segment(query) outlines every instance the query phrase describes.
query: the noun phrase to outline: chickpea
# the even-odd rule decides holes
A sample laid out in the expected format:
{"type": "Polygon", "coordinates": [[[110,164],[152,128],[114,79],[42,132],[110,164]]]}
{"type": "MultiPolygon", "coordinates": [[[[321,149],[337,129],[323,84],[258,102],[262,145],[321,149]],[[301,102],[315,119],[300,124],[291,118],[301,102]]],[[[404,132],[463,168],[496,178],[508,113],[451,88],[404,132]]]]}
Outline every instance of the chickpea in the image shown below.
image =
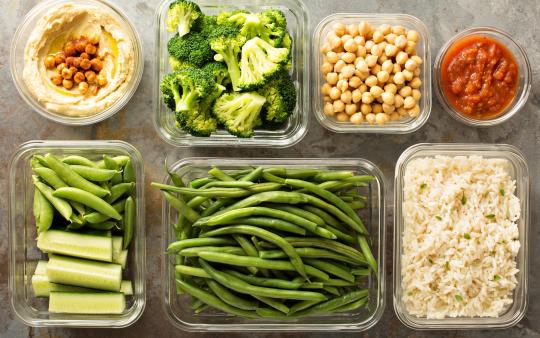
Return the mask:
{"type": "Polygon", "coordinates": [[[348,39],[344,44],[344,49],[348,52],[354,53],[356,52],[358,48],[358,44],[356,44],[356,42],[352,39],[348,39]]]}
{"type": "Polygon", "coordinates": [[[92,44],[94,45],[98,45],[100,40],[100,36],[97,34],[93,34],[95,35],[90,36],[88,41],[92,44]]]}
{"type": "Polygon", "coordinates": [[[384,85],[384,91],[389,92],[395,95],[397,92],[397,86],[395,84],[391,83],[384,85]]]}
{"type": "Polygon", "coordinates": [[[403,117],[403,116],[407,116],[408,114],[407,110],[405,108],[401,107],[398,107],[396,111],[399,115],[403,117]]]}
{"type": "Polygon", "coordinates": [[[329,96],[325,95],[323,98],[323,102],[332,102],[332,100],[329,96]]]}
{"type": "Polygon", "coordinates": [[[354,124],[358,125],[362,123],[364,119],[363,115],[360,113],[355,113],[357,114],[353,114],[350,118],[350,122],[352,122],[354,124]]]}
{"type": "Polygon", "coordinates": [[[365,37],[370,35],[372,29],[369,23],[364,21],[363,21],[359,24],[358,28],[359,34],[365,37]]]}
{"type": "Polygon", "coordinates": [[[61,75],[63,79],[71,79],[73,75],[72,71],[71,70],[67,68],[63,68],[61,72],[61,75]]]}
{"type": "Polygon", "coordinates": [[[382,71],[386,71],[387,73],[391,73],[393,69],[393,64],[391,60],[387,60],[382,63],[381,68],[382,71]]]}
{"type": "Polygon", "coordinates": [[[382,50],[380,46],[378,45],[373,45],[370,51],[372,53],[370,54],[378,57],[382,54],[382,50]]]}
{"type": "Polygon", "coordinates": [[[326,44],[325,42],[321,48],[321,53],[326,54],[332,49],[329,43],[327,41],[326,44]]]}
{"type": "Polygon", "coordinates": [[[374,99],[373,95],[369,92],[364,92],[362,95],[362,102],[367,104],[372,103],[374,99]]]}
{"type": "Polygon", "coordinates": [[[95,85],[91,85],[90,87],[89,85],[89,90],[91,94],[95,96],[96,95],[97,95],[99,91],[99,87],[95,85]]]}
{"type": "Polygon", "coordinates": [[[362,103],[360,107],[360,110],[362,114],[366,115],[372,112],[372,105],[368,104],[362,103]]]}
{"type": "Polygon", "coordinates": [[[417,89],[421,87],[422,82],[419,77],[416,77],[412,79],[409,84],[413,89],[417,89]]]}
{"type": "Polygon", "coordinates": [[[372,105],[372,112],[375,114],[381,113],[383,111],[382,106],[381,104],[377,103],[372,105]]]}
{"type": "Polygon", "coordinates": [[[342,92],[341,97],[340,96],[341,101],[345,103],[346,104],[350,104],[352,101],[352,94],[350,90],[345,90],[347,91],[342,92]]]}
{"type": "Polygon", "coordinates": [[[399,94],[403,97],[411,96],[412,94],[412,90],[410,86],[405,86],[400,89],[399,94]]]}
{"type": "Polygon", "coordinates": [[[347,41],[354,39],[353,38],[353,37],[347,34],[346,34],[341,37],[342,43],[343,47],[344,45],[347,41]]]}
{"type": "Polygon", "coordinates": [[[370,72],[368,71],[360,71],[356,70],[355,75],[358,77],[363,81],[364,81],[370,76],[370,72]]]}
{"type": "Polygon", "coordinates": [[[372,45],[375,45],[375,42],[371,40],[370,40],[366,41],[366,42],[364,46],[366,49],[367,50],[372,50],[370,49],[374,46],[372,45]]]}
{"type": "Polygon", "coordinates": [[[97,82],[100,87],[106,86],[108,82],[107,78],[104,74],[100,73],[97,77],[97,82]]]}
{"type": "Polygon", "coordinates": [[[411,95],[417,102],[419,101],[422,95],[420,91],[417,89],[413,89],[411,95]]]}
{"type": "Polygon", "coordinates": [[[51,81],[53,84],[58,86],[62,84],[62,80],[63,80],[62,76],[60,74],[56,74],[56,75],[51,76],[51,81]]]}
{"type": "Polygon", "coordinates": [[[61,73],[63,69],[65,69],[67,67],[66,63],[61,63],[56,66],[57,71],[61,73]]]}
{"type": "Polygon", "coordinates": [[[396,63],[395,62],[393,66],[394,68],[392,72],[395,73],[393,74],[400,72],[401,72],[402,69],[400,65],[396,63]]]}
{"type": "Polygon", "coordinates": [[[362,91],[361,93],[360,89],[355,89],[352,93],[352,101],[353,103],[357,103],[361,101],[362,97],[362,91]]]}
{"type": "Polygon", "coordinates": [[[69,57],[67,57],[65,63],[66,61],[66,66],[70,67],[71,66],[76,66],[74,65],[74,61],[76,58],[71,56],[69,57]]]}
{"type": "Polygon", "coordinates": [[[412,72],[409,70],[406,69],[402,71],[402,72],[404,76],[406,81],[410,81],[412,80],[414,76],[413,72],[412,72]]]}
{"type": "Polygon", "coordinates": [[[332,87],[330,84],[326,83],[321,86],[321,93],[324,95],[329,95],[330,91],[332,87]]]}
{"type": "Polygon", "coordinates": [[[376,115],[374,113],[370,113],[365,116],[366,121],[370,124],[374,124],[376,121],[376,115]]]}
{"type": "Polygon", "coordinates": [[[412,58],[411,59],[418,65],[421,65],[423,62],[422,58],[418,57],[420,56],[414,55],[410,57],[412,58]]]}
{"type": "Polygon", "coordinates": [[[359,46],[357,47],[364,46],[366,42],[364,36],[359,35],[355,37],[354,36],[353,41],[359,46]]]}
{"type": "Polygon", "coordinates": [[[407,39],[410,41],[418,42],[419,38],[419,33],[417,31],[413,30],[409,30],[407,33],[407,39]]]}
{"type": "Polygon", "coordinates": [[[356,113],[357,111],[357,105],[355,104],[347,104],[345,107],[345,113],[350,116],[356,113]]]}
{"type": "Polygon", "coordinates": [[[354,76],[349,79],[349,83],[348,83],[351,88],[358,88],[362,83],[362,81],[359,77],[355,76],[354,76]]]}
{"type": "Polygon", "coordinates": [[[81,53],[79,57],[82,59],[90,59],[90,55],[87,53],[81,53]]]}
{"type": "Polygon", "coordinates": [[[391,34],[391,26],[387,24],[381,24],[378,29],[380,31],[385,35],[389,34],[390,32],[391,34]]]}
{"type": "Polygon", "coordinates": [[[339,58],[336,52],[332,51],[330,51],[326,53],[326,57],[328,62],[332,64],[335,64],[339,59],[339,58]]]}
{"type": "Polygon", "coordinates": [[[375,86],[371,87],[369,92],[370,92],[375,99],[378,99],[381,95],[384,92],[382,88],[378,86],[375,86]]]}
{"type": "Polygon", "coordinates": [[[383,70],[381,70],[381,71],[377,73],[377,78],[380,84],[381,83],[385,83],[389,80],[390,76],[388,72],[383,70]]]}
{"type": "Polygon", "coordinates": [[[398,94],[394,95],[394,103],[393,103],[396,108],[402,107],[404,103],[404,100],[402,96],[398,94]]]}
{"type": "Polygon", "coordinates": [[[374,55],[367,55],[365,59],[366,64],[367,62],[368,67],[372,67],[376,65],[378,57],[374,55]]]}
{"type": "Polygon", "coordinates": [[[363,93],[368,91],[368,88],[366,84],[362,84],[359,88],[360,91],[363,95],[363,93]]]}
{"type": "Polygon", "coordinates": [[[343,112],[345,108],[345,103],[339,100],[335,100],[333,103],[333,108],[336,113],[343,112]]]}
{"type": "Polygon", "coordinates": [[[73,87],[73,81],[72,81],[68,79],[63,79],[62,82],[62,84],[64,88],[69,90],[70,89],[73,87]]]}
{"type": "Polygon", "coordinates": [[[365,60],[359,60],[356,64],[356,69],[359,71],[363,72],[367,72],[369,71],[369,67],[365,60]]]}
{"type": "Polygon", "coordinates": [[[405,63],[405,69],[409,70],[410,71],[414,71],[417,67],[418,66],[414,60],[410,59],[408,59],[405,63]]]}
{"type": "Polygon", "coordinates": [[[409,97],[405,97],[403,106],[405,109],[409,109],[413,107],[416,103],[416,100],[411,96],[407,96],[409,97]]]}
{"type": "Polygon", "coordinates": [[[325,62],[321,67],[321,72],[325,75],[329,73],[333,70],[333,67],[331,63],[325,62]]]}
{"type": "Polygon", "coordinates": [[[335,114],[335,112],[333,108],[333,104],[330,102],[326,102],[324,106],[323,111],[326,116],[334,116],[335,114]]]}
{"type": "Polygon", "coordinates": [[[338,81],[338,74],[334,72],[333,72],[326,74],[326,81],[331,85],[335,85],[338,81]]]}
{"type": "Polygon", "coordinates": [[[92,70],[99,72],[103,69],[103,65],[101,60],[97,58],[95,58],[90,61],[92,70]]]}
{"type": "Polygon", "coordinates": [[[358,46],[358,48],[356,52],[356,56],[359,57],[365,57],[367,55],[367,51],[365,47],[363,46],[358,46]]]}
{"type": "Polygon", "coordinates": [[[339,80],[337,84],[336,83],[336,88],[343,92],[347,90],[349,86],[349,84],[347,80],[343,79],[344,80],[339,80]]]}
{"type": "Polygon", "coordinates": [[[77,52],[75,43],[69,42],[67,43],[66,43],[63,49],[64,52],[66,56],[75,56],[77,52]]]}
{"type": "Polygon", "coordinates": [[[393,45],[395,42],[395,38],[396,40],[397,35],[393,33],[392,33],[385,35],[385,39],[388,43],[393,45]]]}
{"type": "Polygon", "coordinates": [[[401,49],[404,49],[407,45],[407,39],[405,36],[401,35],[397,36],[394,42],[395,46],[401,49]]]}
{"type": "Polygon", "coordinates": [[[413,73],[414,76],[420,76],[421,73],[420,68],[418,68],[414,70],[413,73]]]}
{"type": "Polygon", "coordinates": [[[377,75],[381,70],[381,66],[378,64],[377,64],[371,68],[371,74],[375,75],[376,77],[377,75]]]}
{"type": "Polygon", "coordinates": [[[331,37],[329,41],[331,49],[334,50],[338,49],[341,45],[342,47],[342,41],[340,37],[334,36],[335,37],[331,37]]]}
{"type": "Polygon", "coordinates": [[[376,29],[373,33],[372,39],[374,43],[378,43],[384,40],[384,35],[381,31],[377,30],[376,29]]]}
{"type": "Polygon", "coordinates": [[[383,53],[380,57],[379,55],[378,62],[378,63],[382,65],[382,63],[383,63],[389,59],[386,55],[386,54],[383,53]]]}
{"type": "Polygon", "coordinates": [[[338,60],[334,66],[334,72],[338,73],[341,72],[341,71],[346,64],[343,60],[338,60]]]}
{"type": "Polygon", "coordinates": [[[419,105],[415,105],[415,106],[407,111],[408,115],[412,117],[417,117],[420,113],[420,109],[419,105]]]}
{"type": "Polygon", "coordinates": [[[393,93],[389,92],[383,92],[381,95],[382,99],[384,104],[390,105],[394,105],[395,99],[395,97],[393,93]]]}
{"type": "Polygon", "coordinates": [[[86,79],[89,84],[93,84],[95,82],[96,78],[96,73],[93,71],[86,71],[85,74],[86,79]]]}
{"type": "Polygon", "coordinates": [[[334,100],[336,100],[340,98],[342,91],[335,87],[332,87],[329,93],[329,96],[334,100]]]}
{"type": "Polygon", "coordinates": [[[87,82],[81,82],[78,84],[78,88],[79,90],[82,94],[86,94],[88,92],[89,88],[89,86],[87,82]]]}
{"type": "Polygon", "coordinates": [[[66,61],[66,56],[61,52],[54,55],[54,60],[56,65],[67,62],[66,61]]]}
{"type": "Polygon", "coordinates": [[[355,67],[351,64],[344,67],[343,68],[341,72],[344,76],[346,79],[350,78],[354,75],[355,71],[355,67]]]}
{"type": "Polygon", "coordinates": [[[396,56],[396,63],[402,65],[400,64],[405,64],[408,59],[408,54],[402,51],[400,51],[396,56]]]}
{"type": "Polygon", "coordinates": [[[81,59],[80,62],[80,67],[85,70],[87,70],[91,68],[91,64],[90,60],[86,59],[81,59]]]}
{"type": "Polygon", "coordinates": [[[46,68],[48,69],[52,69],[56,67],[55,59],[54,56],[47,56],[45,59],[44,63],[46,68]]]}
{"type": "Polygon", "coordinates": [[[405,49],[404,49],[406,53],[408,53],[410,55],[415,55],[416,53],[416,42],[411,41],[407,41],[407,43],[405,49]]]}
{"type": "Polygon", "coordinates": [[[385,55],[389,57],[395,56],[398,51],[398,47],[392,44],[387,44],[385,48],[385,55]]]}
{"type": "Polygon", "coordinates": [[[80,72],[76,72],[74,76],[73,77],[73,81],[74,79],[75,83],[80,83],[86,80],[85,79],[84,73],[80,72]]]}
{"type": "Polygon", "coordinates": [[[82,39],[75,42],[75,48],[78,53],[82,53],[85,52],[86,44],[87,44],[85,40],[82,39]]]}
{"type": "Polygon", "coordinates": [[[403,26],[395,25],[397,26],[392,26],[392,33],[396,34],[397,35],[402,35],[406,34],[406,30],[403,26]]]}
{"type": "Polygon", "coordinates": [[[376,119],[375,121],[377,124],[382,125],[386,123],[389,119],[389,115],[388,115],[384,113],[380,113],[376,115],[376,119]]]}
{"type": "Polygon", "coordinates": [[[371,75],[364,81],[367,86],[372,87],[377,85],[378,83],[377,77],[373,75],[371,75]]]}
{"type": "Polygon", "coordinates": [[[347,33],[353,37],[355,37],[357,36],[359,32],[358,27],[359,26],[354,24],[350,24],[346,26],[346,29],[347,33]]]}
{"type": "Polygon", "coordinates": [[[344,35],[346,32],[346,26],[342,23],[337,23],[333,25],[333,30],[335,34],[335,35],[340,37],[344,35]]]}
{"type": "Polygon", "coordinates": [[[402,72],[397,72],[399,73],[395,73],[393,78],[393,82],[397,85],[403,84],[405,82],[405,78],[402,72]]]}
{"type": "Polygon", "coordinates": [[[337,116],[336,117],[339,122],[348,122],[349,120],[349,116],[345,113],[344,112],[337,114],[337,116]]]}

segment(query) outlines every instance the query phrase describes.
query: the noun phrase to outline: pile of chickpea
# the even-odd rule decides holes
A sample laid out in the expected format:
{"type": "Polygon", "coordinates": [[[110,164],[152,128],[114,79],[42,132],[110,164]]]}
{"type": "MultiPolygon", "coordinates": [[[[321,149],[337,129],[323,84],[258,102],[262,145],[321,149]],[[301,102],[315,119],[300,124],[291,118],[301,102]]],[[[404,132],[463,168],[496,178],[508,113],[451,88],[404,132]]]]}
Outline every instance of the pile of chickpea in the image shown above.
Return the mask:
{"type": "Polygon", "coordinates": [[[408,30],[402,26],[391,26],[385,23],[374,29],[367,21],[355,24],[336,23],[333,27],[321,49],[324,59],[321,69],[325,82],[321,89],[324,99],[324,114],[341,122],[351,122],[355,124],[361,124],[365,121],[370,124],[382,125],[389,121],[395,121],[406,118],[419,116],[420,111],[419,102],[421,95],[420,88],[422,84],[420,77],[420,66],[423,61],[416,53],[416,47],[419,40],[419,33],[414,30],[408,30]]]}
{"type": "Polygon", "coordinates": [[[73,89],[76,83],[79,93],[84,94],[90,91],[91,95],[97,95],[99,88],[107,85],[107,76],[101,71],[103,68],[103,60],[102,56],[98,55],[99,39],[99,35],[89,38],[82,36],[78,39],[74,39],[67,42],[63,47],[62,51],[47,56],[44,62],[46,68],[55,72],[50,78],[53,84],[69,90],[73,89]]]}

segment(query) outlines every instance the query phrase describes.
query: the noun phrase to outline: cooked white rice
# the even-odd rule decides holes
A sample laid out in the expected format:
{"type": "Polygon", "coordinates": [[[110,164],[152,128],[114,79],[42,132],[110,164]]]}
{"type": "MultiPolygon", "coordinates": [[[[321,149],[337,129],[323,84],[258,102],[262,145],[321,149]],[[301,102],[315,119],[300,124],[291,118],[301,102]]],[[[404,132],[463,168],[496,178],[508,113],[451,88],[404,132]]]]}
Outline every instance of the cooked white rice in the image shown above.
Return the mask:
{"type": "Polygon", "coordinates": [[[403,213],[404,221],[402,267],[401,273],[404,305],[411,315],[430,318],[459,317],[497,317],[512,304],[512,293],[516,286],[516,259],[520,246],[517,222],[520,217],[520,203],[515,194],[515,182],[509,174],[509,162],[503,159],[488,159],[476,156],[462,156],[454,157],[438,156],[434,158],[421,158],[412,160],[406,167],[404,178],[404,190],[403,213]]]}

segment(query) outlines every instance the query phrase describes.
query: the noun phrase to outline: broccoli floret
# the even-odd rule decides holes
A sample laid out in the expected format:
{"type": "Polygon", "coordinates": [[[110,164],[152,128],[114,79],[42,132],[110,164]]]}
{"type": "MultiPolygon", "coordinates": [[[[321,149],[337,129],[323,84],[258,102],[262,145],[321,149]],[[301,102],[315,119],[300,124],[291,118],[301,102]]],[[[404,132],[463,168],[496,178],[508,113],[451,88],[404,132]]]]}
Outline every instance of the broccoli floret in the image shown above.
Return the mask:
{"type": "Polygon", "coordinates": [[[230,84],[230,79],[229,74],[227,68],[225,64],[221,62],[213,62],[206,64],[203,68],[203,70],[207,72],[213,76],[216,83],[217,83],[223,86],[228,86],[226,85],[230,84]]]}
{"type": "Polygon", "coordinates": [[[250,12],[246,10],[242,9],[237,9],[230,12],[221,12],[217,15],[216,20],[217,18],[217,24],[220,25],[226,24],[230,23],[230,22],[229,18],[238,14],[250,14],[250,12]]]}
{"type": "Polygon", "coordinates": [[[244,91],[254,90],[262,86],[283,68],[288,61],[289,57],[289,51],[285,48],[278,48],[274,47],[267,42],[257,37],[246,42],[242,48],[242,54],[240,64],[241,75],[239,81],[239,88],[244,91]]]}
{"type": "Polygon", "coordinates": [[[204,16],[199,6],[191,1],[185,0],[176,0],[171,3],[167,12],[167,20],[166,18],[167,30],[170,32],[178,31],[179,36],[183,36],[189,33],[194,23],[200,18],[204,16]]]}
{"type": "Polygon", "coordinates": [[[206,36],[200,32],[193,31],[182,37],[178,34],[177,34],[168,41],[167,48],[170,55],[183,63],[191,64],[195,67],[201,67],[205,64],[213,60],[214,53],[210,47],[210,45],[206,36]]]}
{"type": "Polygon", "coordinates": [[[260,113],[266,99],[255,92],[250,92],[246,93],[228,93],[224,94],[216,100],[212,111],[218,120],[226,129],[230,133],[238,137],[247,138],[253,136],[253,129],[260,124],[260,113]]]}
{"type": "Polygon", "coordinates": [[[169,56],[169,64],[171,68],[173,71],[178,70],[185,67],[192,67],[194,66],[190,64],[179,60],[177,59],[173,56],[169,56]]]}
{"type": "Polygon", "coordinates": [[[292,114],[296,106],[296,89],[293,81],[289,74],[284,69],[274,78],[257,92],[266,98],[266,102],[263,109],[263,116],[266,121],[276,123],[282,123],[292,114]]]}
{"type": "Polygon", "coordinates": [[[232,24],[240,28],[240,33],[245,36],[247,40],[251,39],[255,37],[259,37],[269,43],[274,47],[278,47],[281,43],[287,31],[286,22],[285,18],[282,12],[278,10],[270,10],[257,14],[239,10],[234,12],[222,13],[218,18],[218,24],[223,24],[227,23],[232,24]]]}
{"type": "Polygon", "coordinates": [[[234,91],[239,91],[240,68],[239,63],[239,57],[246,38],[239,33],[238,29],[230,25],[218,25],[216,30],[210,38],[210,47],[217,53],[214,57],[214,60],[221,62],[225,62],[234,91]]]}

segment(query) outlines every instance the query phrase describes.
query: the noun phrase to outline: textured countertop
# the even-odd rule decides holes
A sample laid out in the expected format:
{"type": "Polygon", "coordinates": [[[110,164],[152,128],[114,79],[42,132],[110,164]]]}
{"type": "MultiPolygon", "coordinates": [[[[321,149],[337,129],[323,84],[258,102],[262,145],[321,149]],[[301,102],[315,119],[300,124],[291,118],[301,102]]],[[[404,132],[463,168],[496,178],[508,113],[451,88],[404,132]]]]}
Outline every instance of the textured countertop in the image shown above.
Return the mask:
{"type": "Polygon", "coordinates": [[[12,82],[9,67],[9,45],[13,34],[22,17],[38,1],[32,0],[1,0],[0,8],[0,116],[0,263],[0,337],[101,337],[106,336],[127,337],[167,337],[172,336],[195,337],[217,337],[217,333],[201,334],[182,332],[169,323],[162,308],[160,278],[160,197],[157,191],[148,187],[149,181],[162,180],[165,155],[177,159],[190,156],[265,157],[359,157],[368,159],[380,167],[387,179],[387,270],[392,271],[393,199],[392,195],[395,161],[407,147],[422,142],[508,143],[517,146],[527,157],[532,178],[531,205],[531,241],[529,285],[529,306],[525,319],[509,330],[481,331],[422,332],[409,330],[399,322],[393,311],[390,272],[387,277],[388,292],[386,296],[387,306],[383,317],[378,324],[369,331],[358,334],[330,333],[296,333],[224,334],[219,336],[236,337],[510,337],[540,337],[540,260],[536,259],[540,233],[537,227],[540,186],[537,169],[540,165],[540,110],[538,79],[540,72],[540,26],[536,25],[540,10],[540,1],[530,0],[423,1],[371,0],[353,1],[305,0],[310,14],[310,32],[323,17],[334,12],[407,13],[417,16],[428,26],[432,60],[444,42],[458,32],[471,26],[495,26],[508,32],[526,49],[532,65],[533,75],[533,90],[525,108],[507,123],[487,129],[478,129],[467,127],[455,121],[443,111],[435,98],[430,119],[419,131],[408,135],[338,135],[323,129],[312,116],[307,135],[298,145],[285,149],[199,148],[175,148],[166,144],[158,137],[152,122],[152,85],[150,78],[153,63],[154,31],[154,12],[159,0],[115,0],[135,23],[144,45],[145,69],[142,81],[136,94],[127,106],[115,116],[99,124],[85,127],[69,127],[50,122],[32,111],[19,96],[12,82]],[[146,172],[147,270],[147,305],[143,316],[129,328],[117,330],[93,329],[38,329],[27,327],[17,320],[9,305],[8,284],[8,248],[7,233],[8,213],[7,176],[10,157],[19,144],[34,139],[55,140],[86,139],[121,139],[134,145],[143,154],[146,172]]]}

